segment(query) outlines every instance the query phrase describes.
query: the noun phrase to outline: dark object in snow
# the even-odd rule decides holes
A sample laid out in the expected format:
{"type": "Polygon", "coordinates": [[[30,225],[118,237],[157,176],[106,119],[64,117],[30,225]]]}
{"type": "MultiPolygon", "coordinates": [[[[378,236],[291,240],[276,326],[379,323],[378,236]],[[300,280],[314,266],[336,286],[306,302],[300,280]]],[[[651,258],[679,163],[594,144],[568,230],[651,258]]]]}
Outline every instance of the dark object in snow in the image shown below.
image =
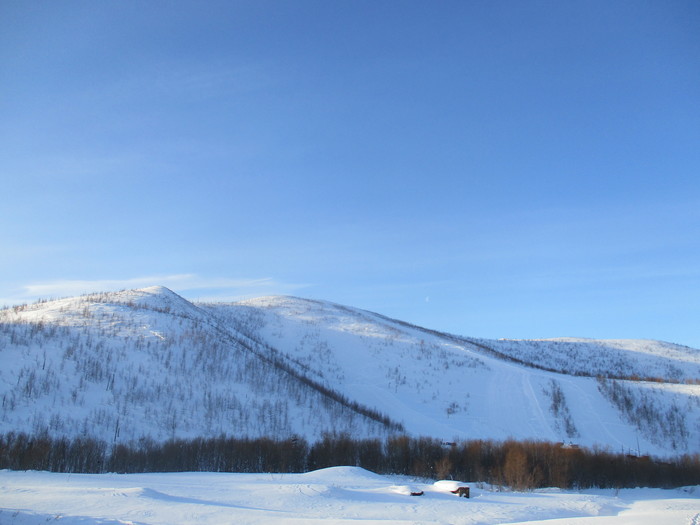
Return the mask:
{"type": "Polygon", "coordinates": [[[410,495],[413,496],[421,496],[425,493],[422,491],[418,491],[420,492],[411,492],[410,495]]]}
{"type": "Polygon", "coordinates": [[[468,487],[461,486],[456,489],[457,490],[451,491],[453,494],[457,494],[460,497],[464,496],[467,500],[470,496],[470,488],[468,487]]]}

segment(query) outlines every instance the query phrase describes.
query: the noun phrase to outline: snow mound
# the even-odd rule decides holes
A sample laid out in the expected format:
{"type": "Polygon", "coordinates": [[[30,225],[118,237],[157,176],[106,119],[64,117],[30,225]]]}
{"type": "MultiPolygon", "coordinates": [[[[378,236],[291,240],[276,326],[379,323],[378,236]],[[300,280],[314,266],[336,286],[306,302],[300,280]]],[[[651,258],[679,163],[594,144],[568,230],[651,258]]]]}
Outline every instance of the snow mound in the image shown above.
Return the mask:
{"type": "Polygon", "coordinates": [[[300,475],[307,481],[312,481],[318,483],[324,483],[330,485],[346,485],[349,483],[364,483],[368,481],[379,481],[386,482],[386,479],[382,476],[360,467],[344,466],[336,466],[313,471],[300,475]]]}
{"type": "Polygon", "coordinates": [[[451,480],[441,480],[434,482],[433,487],[439,492],[452,492],[457,490],[461,486],[467,486],[467,483],[451,480]]]}

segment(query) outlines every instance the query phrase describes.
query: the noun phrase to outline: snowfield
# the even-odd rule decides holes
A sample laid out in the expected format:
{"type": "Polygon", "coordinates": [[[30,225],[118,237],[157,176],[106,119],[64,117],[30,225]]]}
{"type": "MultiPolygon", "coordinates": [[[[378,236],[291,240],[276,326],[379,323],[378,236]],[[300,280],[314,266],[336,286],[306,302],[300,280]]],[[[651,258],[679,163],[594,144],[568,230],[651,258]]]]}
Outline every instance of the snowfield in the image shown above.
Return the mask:
{"type": "Polygon", "coordinates": [[[471,499],[460,498],[449,492],[461,484],[454,481],[417,481],[404,477],[378,475],[356,467],[335,467],[301,474],[172,473],[87,475],[34,472],[0,471],[0,524],[28,525],[54,523],[69,525],[224,524],[344,524],[360,522],[364,524],[488,524],[545,523],[549,525],[664,525],[668,524],[697,525],[700,521],[700,486],[673,490],[650,489],[565,491],[550,489],[527,492],[507,492],[471,484],[471,499]],[[422,497],[411,497],[410,492],[425,492],[422,497]]]}

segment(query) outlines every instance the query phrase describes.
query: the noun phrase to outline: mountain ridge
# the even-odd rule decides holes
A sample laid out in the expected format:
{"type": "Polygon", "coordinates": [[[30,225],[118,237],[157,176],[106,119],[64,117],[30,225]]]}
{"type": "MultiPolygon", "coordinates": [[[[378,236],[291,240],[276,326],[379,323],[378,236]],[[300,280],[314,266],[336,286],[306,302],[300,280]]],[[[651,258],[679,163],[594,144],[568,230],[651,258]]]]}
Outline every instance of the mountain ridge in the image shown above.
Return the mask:
{"type": "Polygon", "coordinates": [[[538,439],[663,455],[700,452],[698,440],[700,425],[700,351],[665,342],[630,340],[605,341],[576,338],[544,340],[490,340],[445,334],[371,312],[329,302],[288,296],[270,296],[232,303],[192,303],[163,286],[37,302],[0,310],[0,356],[4,365],[0,375],[0,432],[22,431],[60,435],[94,435],[111,442],[223,435],[321,438],[326,433],[346,433],[359,437],[382,437],[400,432],[441,438],[538,439]]]}

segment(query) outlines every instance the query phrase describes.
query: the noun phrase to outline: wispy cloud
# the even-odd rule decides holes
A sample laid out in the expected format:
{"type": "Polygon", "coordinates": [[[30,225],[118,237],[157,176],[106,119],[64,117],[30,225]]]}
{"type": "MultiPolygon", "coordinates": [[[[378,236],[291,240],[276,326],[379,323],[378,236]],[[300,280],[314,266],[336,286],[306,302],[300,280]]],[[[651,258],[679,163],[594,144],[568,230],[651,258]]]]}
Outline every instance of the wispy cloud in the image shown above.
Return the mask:
{"type": "Polygon", "coordinates": [[[27,284],[0,300],[0,305],[13,305],[45,298],[71,297],[87,293],[140,288],[156,285],[164,286],[191,299],[206,301],[231,301],[260,295],[287,294],[310,285],[304,284],[283,283],[270,277],[255,278],[204,277],[194,274],[176,274],[172,275],[161,275],[145,276],[121,279],[77,280],[59,280],[27,284]]]}
{"type": "Polygon", "coordinates": [[[99,291],[110,291],[144,287],[158,284],[159,285],[167,286],[188,280],[193,276],[187,274],[159,276],[149,276],[124,279],[80,280],[60,280],[48,282],[24,285],[24,294],[31,297],[53,297],[70,296],[99,291]]]}

